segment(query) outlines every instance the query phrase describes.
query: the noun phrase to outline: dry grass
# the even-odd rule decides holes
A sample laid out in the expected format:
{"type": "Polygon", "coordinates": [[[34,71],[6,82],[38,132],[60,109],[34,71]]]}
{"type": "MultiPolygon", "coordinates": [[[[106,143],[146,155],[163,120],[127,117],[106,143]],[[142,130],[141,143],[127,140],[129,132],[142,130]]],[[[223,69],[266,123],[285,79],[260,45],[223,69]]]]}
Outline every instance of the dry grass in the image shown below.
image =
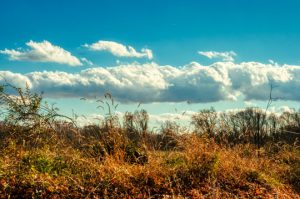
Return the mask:
{"type": "MultiPolygon", "coordinates": [[[[274,120],[268,119],[268,124],[256,119],[266,117],[260,112],[249,110],[233,115],[223,115],[220,119],[212,110],[201,112],[193,118],[196,127],[195,131],[182,133],[178,125],[170,123],[163,125],[159,134],[148,131],[148,114],[144,111],[127,113],[123,125],[118,123],[118,119],[112,113],[108,102],[109,114],[100,126],[93,125],[79,128],[73,123],[59,121],[55,108],[41,105],[41,96],[17,89],[17,93],[24,99],[22,103],[18,103],[0,88],[0,99],[8,113],[4,121],[0,123],[0,198],[214,198],[299,198],[300,188],[300,151],[297,136],[289,137],[284,133],[273,134],[285,130],[300,129],[300,113],[294,114],[294,119],[290,121],[291,115],[283,115],[280,123],[274,120]],[[261,142],[257,145],[257,136],[261,142]]],[[[111,100],[111,106],[115,107],[113,99],[110,95],[105,95],[107,99],[111,100]]]]}
{"type": "Polygon", "coordinates": [[[144,145],[136,147],[148,156],[146,163],[131,162],[126,159],[126,148],[123,143],[130,144],[130,139],[120,135],[120,129],[110,129],[109,135],[115,150],[111,153],[95,154],[91,152],[96,143],[105,143],[107,136],[95,140],[91,137],[84,136],[86,132],[72,128],[68,129],[64,126],[62,131],[49,133],[45,136],[35,138],[40,139],[34,147],[25,139],[31,139],[25,137],[21,142],[9,133],[1,140],[0,171],[0,192],[1,198],[17,198],[21,197],[30,198],[231,198],[235,197],[246,198],[298,198],[300,177],[299,172],[300,158],[298,149],[290,146],[281,146],[281,150],[275,152],[263,147],[259,156],[255,146],[248,144],[242,144],[231,147],[221,146],[210,139],[191,134],[177,135],[177,148],[172,150],[154,150],[146,149],[147,140],[143,140],[144,145]]]}

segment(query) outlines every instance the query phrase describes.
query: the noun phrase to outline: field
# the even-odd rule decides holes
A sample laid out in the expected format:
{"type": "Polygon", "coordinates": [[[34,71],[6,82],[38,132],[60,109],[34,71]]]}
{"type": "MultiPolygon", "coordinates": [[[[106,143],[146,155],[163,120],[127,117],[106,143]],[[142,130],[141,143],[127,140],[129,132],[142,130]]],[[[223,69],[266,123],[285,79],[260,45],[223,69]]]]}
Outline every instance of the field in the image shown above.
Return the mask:
{"type": "Polygon", "coordinates": [[[0,198],[299,198],[300,188],[300,151],[298,142],[300,130],[300,113],[296,111],[279,114],[273,114],[257,108],[250,108],[236,112],[228,113],[218,113],[213,109],[202,110],[191,118],[191,123],[194,128],[191,132],[173,122],[166,122],[155,132],[151,131],[148,125],[149,119],[147,112],[143,110],[125,114],[123,119],[115,116],[112,110],[114,102],[110,94],[106,94],[103,103],[104,109],[108,110],[105,118],[100,125],[91,125],[83,127],[78,127],[74,119],[58,114],[59,110],[43,101],[42,95],[31,93],[29,89],[22,90],[9,85],[4,85],[1,89],[0,97],[1,101],[2,121],[0,125],[0,198]],[[14,91],[15,95],[6,94],[9,89],[14,91]]]}

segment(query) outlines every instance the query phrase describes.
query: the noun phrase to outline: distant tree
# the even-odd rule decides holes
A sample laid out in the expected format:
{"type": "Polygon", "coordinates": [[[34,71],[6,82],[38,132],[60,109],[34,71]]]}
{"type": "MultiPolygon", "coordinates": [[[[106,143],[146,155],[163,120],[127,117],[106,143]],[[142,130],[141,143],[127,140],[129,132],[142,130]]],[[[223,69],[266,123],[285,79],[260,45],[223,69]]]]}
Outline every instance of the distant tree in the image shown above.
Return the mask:
{"type": "Polygon", "coordinates": [[[192,116],[192,126],[193,124],[195,128],[195,132],[198,134],[207,135],[210,137],[213,137],[216,133],[218,120],[218,116],[217,113],[213,107],[209,108],[211,109],[205,109],[200,111],[196,114],[192,116]]]}

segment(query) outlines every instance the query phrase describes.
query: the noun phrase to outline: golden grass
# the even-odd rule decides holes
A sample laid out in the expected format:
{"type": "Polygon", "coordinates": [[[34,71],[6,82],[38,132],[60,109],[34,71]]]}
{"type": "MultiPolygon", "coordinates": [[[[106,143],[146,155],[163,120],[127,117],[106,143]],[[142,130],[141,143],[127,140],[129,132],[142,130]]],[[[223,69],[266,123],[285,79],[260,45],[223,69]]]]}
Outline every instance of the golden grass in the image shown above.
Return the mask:
{"type": "Polygon", "coordinates": [[[267,117],[262,110],[250,109],[234,114],[223,115],[219,117],[213,109],[201,111],[191,119],[195,128],[193,132],[188,132],[175,123],[167,122],[156,135],[148,130],[148,114],[144,110],[126,114],[122,126],[112,111],[116,106],[110,94],[105,94],[105,101],[99,106],[108,109],[108,114],[101,125],[92,125],[81,128],[76,127],[72,119],[57,113],[57,109],[42,102],[42,96],[31,92],[28,87],[25,91],[10,85],[0,86],[0,101],[6,111],[4,122],[0,122],[0,198],[182,198],[299,198],[300,188],[300,152],[297,134],[290,135],[282,132],[300,130],[299,121],[300,113],[284,113],[279,118],[267,117]],[[6,92],[6,88],[12,88],[22,98],[21,102],[6,92]],[[65,118],[72,122],[61,121],[57,118],[65,118]]]}
{"type": "MultiPolygon", "coordinates": [[[[17,198],[21,197],[30,198],[231,198],[235,197],[244,198],[299,198],[299,170],[295,170],[300,164],[299,150],[292,147],[283,147],[278,152],[274,152],[267,148],[262,148],[259,155],[255,146],[248,144],[240,144],[233,147],[222,146],[215,143],[213,139],[209,139],[190,134],[177,135],[177,149],[171,150],[146,150],[148,161],[144,164],[133,163],[126,161],[126,151],[122,144],[126,141],[119,137],[115,144],[121,145],[112,153],[104,155],[103,157],[92,155],[88,153],[96,141],[91,137],[78,136],[79,131],[67,131],[74,134],[72,139],[62,139],[63,135],[52,132],[52,141],[43,143],[41,139],[36,147],[27,146],[27,141],[19,142],[8,136],[1,141],[0,170],[0,198],[17,198]]],[[[148,140],[143,140],[144,145],[139,146],[145,150],[145,144],[148,140]]],[[[111,137],[116,138],[112,134],[119,130],[113,130],[111,137]]],[[[50,137],[44,137],[45,141],[50,137]]]]}

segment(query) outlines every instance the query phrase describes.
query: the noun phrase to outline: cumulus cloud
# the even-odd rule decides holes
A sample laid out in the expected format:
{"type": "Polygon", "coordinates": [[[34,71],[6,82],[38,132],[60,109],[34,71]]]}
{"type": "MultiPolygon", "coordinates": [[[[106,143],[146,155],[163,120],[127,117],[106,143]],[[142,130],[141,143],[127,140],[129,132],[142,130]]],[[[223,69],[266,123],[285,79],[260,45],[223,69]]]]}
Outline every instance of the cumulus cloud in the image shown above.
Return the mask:
{"type": "Polygon", "coordinates": [[[44,91],[46,96],[55,98],[64,97],[81,97],[90,98],[101,95],[105,92],[110,92],[116,100],[123,102],[147,103],[156,102],[181,102],[188,101],[193,103],[204,102],[214,102],[222,100],[235,100],[242,95],[245,101],[258,100],[265,100],[269,99],[270,83],[275,87],[272,92],[273,97],[285,100],[300,100],[300,82],[300,66],[285,65],[279,66],[254,62],[245,62],[237,64],[230,62],[218,62],[208,66],[204,66],[195,62],[181,67],[176,67],[168,65],[161,66],[155,63],[138,64],[140,63],[127,64],[105,68],[101,67],[85,69],[75,73],[61,72],[58,71],[54,72],[47,71],[22,74],[5,71],[0,71],[0,83],[5,80],[19,86],[24,86],[26,81],[33,91],[44,91]]]}
{"type": "Polygon", "coordinates": [[[201,55],[202,55],[210,59],[216,58],[220,58],[222,61],[233,62],[234,60],[235,55],[236,57],[236,53],[232,51],[227,52],[223,52],[209,51],[201,51],[197,52],[201,55]]]}
{"type": "Polygon", "coordinates": [[[6,49],[4,50],[0,50],[0,53],[8,55],[10,60],[24,61],[43,62],[52,62],[62,64],[66,64],[72,66],[81,66],[82,64],[79,59],[74,56],[69,52],[58,46],[56,46],[47,41],[38,42],[30,41],[26,43],[26,45],[31,48],[23,51],[19,50],[10,50],[6,49]]]}
{"type": "Polygon", "coordinates": [[[0,71],[0,84],[3,85],[7,83],[11,83],[10,84],[15,86],[19,88],[26,88],[26,86],[27,84],[28,88],[32,88],[31,80],[25,75],[18,73],[14,73],[10,71],[0,71]]]}
{"type": "Polygon", "coordinates": [[[151,50],[146,48],[142,48],[140,52],[136,51],[132,46],[126,46],[122,44],[112,41],[103,41],[101,40],[97,42],[92,44],[87,44],[83,45],[83,46],[95,51],[107,51],[111,53],[115,56],[120,57],[130,57],[141,58],[145,57],[149,59],[152,59],[153,57],[152,51],[151,50]]]}

